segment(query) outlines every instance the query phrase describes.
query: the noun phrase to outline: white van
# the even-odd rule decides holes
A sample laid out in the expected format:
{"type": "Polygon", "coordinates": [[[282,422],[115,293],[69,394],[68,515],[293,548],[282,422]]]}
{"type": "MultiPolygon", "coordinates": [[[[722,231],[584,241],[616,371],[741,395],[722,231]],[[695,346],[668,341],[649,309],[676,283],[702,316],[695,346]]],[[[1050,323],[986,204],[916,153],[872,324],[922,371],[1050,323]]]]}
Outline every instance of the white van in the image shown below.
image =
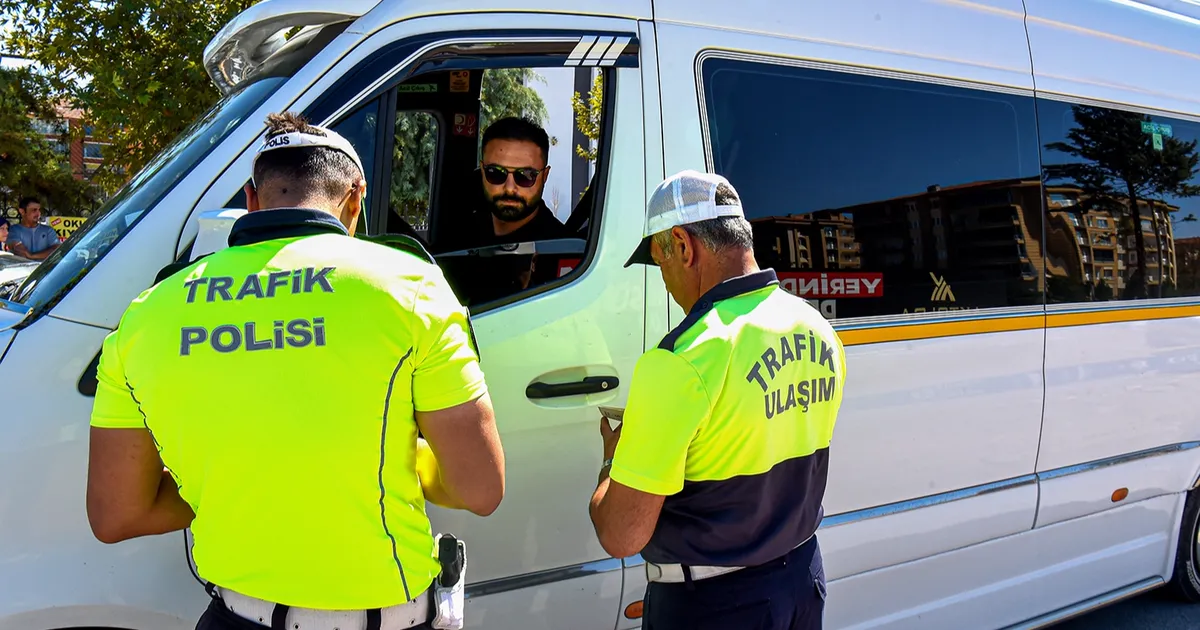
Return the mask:
{"type": "Polygon", "coordinates": [[[1034,628],[1167,583],[1187,600],[1199,600],[1200,435],[1200,186],[1200,6],[1189,0],[740,0],[610,0],[598,2],[459,0],[264,0],[217,33],[203,60],[225,97],[44,262],[0,310],[0,630],[192,628],[208,599],[190,570],[187,535],[172,534],[106,546],[92,539],[83,505],[96,353],[128,304],[164,266],[211,250],[200,229],[202,214],[218,233],[233,219],[267,113],[296,110],[351,137],[369,169],[368,234],[415,233],[430,244],[471,309],[507,455],[508,495],[491,518],[436,510],[435,528],[461,535],[470,545],[468,623],[471,628],[606,630],[638,627],[645,576],[640,558],[608,559],[595,537],[586,507],[600,463],[597,405],[623,405],[635,360],[682,319],[655,270],[622,265],[639,240],[646,196],[665,175],[690,167],[721,172],[738,188],[754,226],[758,260],[832,319],[848,347],[849,373],[843,411],[834,437],[821,540],[829,581],[828,628],[1034,628]],[[567,72],[569,86],[603,86],[598,130],[558,137],[552,155],[586,153],[554,209],[580,237],[515,249],[455,251],[450,244],[475,200],[481,126],[507,107],[498,98],[537,78],[529,72],[567,72]],[[554,277],[526,287],[506,285],[501,272],[533,250],[554,277]],[[305,25],[288,41],[274,34],[305,25]]]}

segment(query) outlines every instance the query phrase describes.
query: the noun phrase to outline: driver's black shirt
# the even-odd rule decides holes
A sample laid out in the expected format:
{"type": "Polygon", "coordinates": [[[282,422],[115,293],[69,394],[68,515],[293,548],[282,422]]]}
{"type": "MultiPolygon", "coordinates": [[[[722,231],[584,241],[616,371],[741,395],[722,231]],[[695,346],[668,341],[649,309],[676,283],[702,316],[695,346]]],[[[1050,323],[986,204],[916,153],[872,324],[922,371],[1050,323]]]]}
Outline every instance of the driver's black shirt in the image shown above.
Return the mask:
{"type": "MultiPolygon", "coordinates": [[[[493,252],[485,256],[443,257],[438,260],[452,282],[461,301],[468,306],[502,298],[551,281],[557,276],[558,268],[554,256],[538,256],[493,252]]],[[[484,248],[491,246],[576,238],[582,238],[567,229],[544,203],[539,202],[538,209],[530,221],[513,232],[500,236],[495,235],[491,212],[484,205],[464,219],[462,227],[444,239],[439,239],[439,251],[445,252],[484,248]]]]}
{"type": "Polygon", "coordinates": [[[495,235],[492,216],[488,209],[482,208],[471,214],[460,233],[453,236],[450,241],[454,250],[484,247],[501,244],[507,244],[570,238],[577,238],[555,217],[553,213],[544,203],[539,201],[538,208],[532,220],[514,231],[504,235],[495,235]]]}

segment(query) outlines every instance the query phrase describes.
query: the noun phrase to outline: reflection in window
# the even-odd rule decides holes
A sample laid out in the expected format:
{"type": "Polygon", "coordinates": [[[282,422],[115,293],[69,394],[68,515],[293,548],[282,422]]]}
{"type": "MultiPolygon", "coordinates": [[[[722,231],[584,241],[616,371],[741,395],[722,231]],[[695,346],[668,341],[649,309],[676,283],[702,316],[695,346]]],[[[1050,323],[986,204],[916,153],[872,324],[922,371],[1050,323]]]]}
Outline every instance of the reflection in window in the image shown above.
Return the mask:
{"type": "Polygon", "coordinates": [[[424,236],[429,229],[430,215],[431,186],[439,129],[436,117],[428,112],[399,111],[396,115],[393,152],[393,168],[390,185],[390,207],[410,226],[424,236]]]}
{"type": "MultiPolygon", "coordinates": [[[[344,137],[354,148],[364,168],[368,192],[375,190],[376,186],[374,169],[377,143],[378,100],[363,105],[332,127],[333,130],[344,137]]],[[[371,220],[369,206],[359,224],[359,232],[368,233],[371,220]]]]}
{"type": "Polygon", "coordinates": [[[1094,106],[1074,105],[1042,99],[1038,101],[1048,204],[1046,247],[1048,259],[1057,263],[1047,266],[1047,300],[1057,302],[1155,298],[1200,294],[1200,280],[1194,268],[1185,269],[1176,263],[1182,250],[1200,245],[1200,223],[1196,222],[1195,211],[1200,208],[1200,153],[1196,150],[1200,127],[1196,123],[1094,106]],[[1098,263],[1128,261],[1127,265],[1107,269],[1091,278],[1084,266],[1090,256],[1098,263]],[[1069,192],[1079,200],[1070,213],[1054,200],[1069,192]],[[1081,228],[1074,211],[1088,216],[1087,227],[1081,228]],[[1108,279],[1109,290],[1098,290],[1097,280],[1108,279]]]}
{"type": "Polygon", "coordinates": [[[1033,98],[909,81],[711,57],[703,63],[703,75],[713,169],[729,178],[739,192],[755,233],[756,256],[760,265],[775,268],[785,289],[823,303],[821,311],[838,318],[1041,304],[1043,283],[1041,245],[1042,203],[1033,98]],[[854,258],[829,256],[809,266],[796,248],[802,237],[815,244],[834,231],[856,247],[854,258]],[[1014,244],[1029,242],[1027,263],[1014,244]]]}

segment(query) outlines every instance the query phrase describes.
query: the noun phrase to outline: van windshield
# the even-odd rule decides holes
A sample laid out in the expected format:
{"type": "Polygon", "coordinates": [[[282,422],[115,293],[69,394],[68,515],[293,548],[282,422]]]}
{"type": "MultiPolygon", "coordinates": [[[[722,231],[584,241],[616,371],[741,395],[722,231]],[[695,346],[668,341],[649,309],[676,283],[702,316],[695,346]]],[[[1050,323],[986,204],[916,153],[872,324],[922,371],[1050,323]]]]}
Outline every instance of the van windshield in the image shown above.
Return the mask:
{"type": "Polygon", "coordinates": [[[202,160],[267,99],[288,78],[276,76],[264,78],[224,98],[190,126],[95,213],[34,271],[9,299],[29,307],[33,313],[25,321],[30,322],[50,308],[89,272],[111,247],[118,242],[140,219],[147,210],[153,207],[202,160]]]}

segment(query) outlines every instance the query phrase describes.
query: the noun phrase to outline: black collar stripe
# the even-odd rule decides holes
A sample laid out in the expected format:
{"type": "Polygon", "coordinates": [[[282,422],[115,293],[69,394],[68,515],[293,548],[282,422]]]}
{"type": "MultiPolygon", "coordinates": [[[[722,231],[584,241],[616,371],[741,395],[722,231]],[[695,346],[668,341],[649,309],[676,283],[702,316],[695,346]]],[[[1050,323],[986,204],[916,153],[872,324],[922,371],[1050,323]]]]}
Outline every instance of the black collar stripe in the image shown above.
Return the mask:
{"type": "Polygon", "coordinates": [[[701,297],[692,308],[686,318],[674,329],[663,338],[658,347],[673,352],[677,341],[683,334],[703,318],[714,307],[717,302],[753,292],[778,283],[776,272],[772,268],[729,279],[712,288],[701,297]]]}
{"type": "Polygon", "coordinates": [[[281,208],[248,213],[236,220],[227,239],[230,247],[253,244],[275,239],[331,233],[348,234],[347,229],[331,214],[317,210],[302,208],[281,208]]]}

